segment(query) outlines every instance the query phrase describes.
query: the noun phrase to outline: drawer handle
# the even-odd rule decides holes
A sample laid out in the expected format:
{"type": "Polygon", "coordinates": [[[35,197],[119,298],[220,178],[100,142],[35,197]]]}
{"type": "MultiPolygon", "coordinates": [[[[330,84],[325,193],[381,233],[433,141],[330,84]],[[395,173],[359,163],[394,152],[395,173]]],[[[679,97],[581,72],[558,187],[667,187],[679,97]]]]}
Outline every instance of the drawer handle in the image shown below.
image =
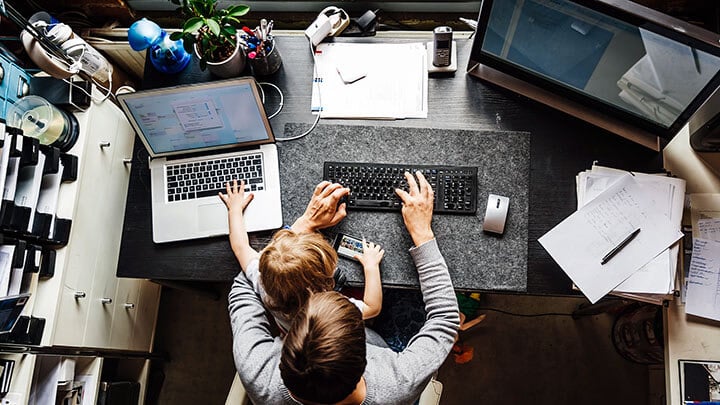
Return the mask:
{"type": "Polygon", "coordinates": [[[107,147],[110,147],[111,143],[108,141],[103,141],[99,143],[100,148],[103,149],[107,147]]]}
{"type": "Polygon", "coordinates": [[[102,304],[106,305],[107,304],[111,304],[112,302],[112,298],[101,298],[101,300],[100,300],[102,304]]]}
{"type": "Polygon", "coordinates": [[[132,159],[130,158],[124,158],[123,160],[123,164],[127,167],[131,165],[132,163],[132,159]]]}
{"type": "Polygon", "coordinates": [[[84,298],[86,297],[86,293],[81,291],[76,291],[74,294],[74,298],[77,299],[84,298]]]}
{"type": "Polygon", "coordinates": [[[124,306],[125,309],[133,309],[135,308],[135,304],[133,303],[125,303],[124,306]]]}

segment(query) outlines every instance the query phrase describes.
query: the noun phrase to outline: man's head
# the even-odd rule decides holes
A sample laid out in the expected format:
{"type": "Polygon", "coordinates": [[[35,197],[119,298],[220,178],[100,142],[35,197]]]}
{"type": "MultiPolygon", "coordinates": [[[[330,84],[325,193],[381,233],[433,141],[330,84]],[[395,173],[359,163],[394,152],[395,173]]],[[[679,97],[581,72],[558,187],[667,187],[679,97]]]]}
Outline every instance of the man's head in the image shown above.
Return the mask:
{"type": "Polygon", "coordinates": [[[333,274],[337,265],[337,253],[321,234],[314,232],[310,233],[298,234],[288,230],[281,230],[276,233],[272,241],[262,252],[259,262],[262,284],[269,300],[266,304],[270,309],[278,311],[292,318],[313,292],[330,291],[334,286],[333,274]]]}
{"type": "Polygon", "coordinates": [[[340,293],[330,291],[311,295],[305,306],[300,309],[284,341],[281,358],[280,369],[282,378],[287,388],[297,399],[320,404],[334,404],[346,398],[355,390],[366,367],[366,353],[364,324],[360,310],[340,293]]]}

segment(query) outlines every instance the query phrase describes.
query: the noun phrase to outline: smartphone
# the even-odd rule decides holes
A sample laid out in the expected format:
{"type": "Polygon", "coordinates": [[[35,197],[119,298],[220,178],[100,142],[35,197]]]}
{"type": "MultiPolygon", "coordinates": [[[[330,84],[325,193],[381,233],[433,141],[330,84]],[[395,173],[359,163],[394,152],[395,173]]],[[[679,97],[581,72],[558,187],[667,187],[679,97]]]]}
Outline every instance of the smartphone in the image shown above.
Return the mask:
{"type": "Polygon", "coordinates": [[[357,260],[353,257],[357,254],[361,254],[364,253],[362,239],[341,233],[338,233],[335,238],[333,245],[339,256],[340,256],[354,260],[357,260]]]}
{"type": "Polygon", "coordinates": [[[452,41],[452,28],[448,26],[441,26],[435,28],[433,31],[433,65],[439,67],[449,66],[451,63],[452,41]]]}

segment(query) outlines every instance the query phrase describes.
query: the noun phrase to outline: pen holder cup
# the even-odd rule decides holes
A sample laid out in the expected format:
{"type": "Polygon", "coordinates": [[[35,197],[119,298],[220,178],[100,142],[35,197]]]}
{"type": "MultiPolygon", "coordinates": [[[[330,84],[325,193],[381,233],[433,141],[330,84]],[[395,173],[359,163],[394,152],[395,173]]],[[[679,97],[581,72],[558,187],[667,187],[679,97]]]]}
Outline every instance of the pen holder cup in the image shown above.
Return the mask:
{"type": "Polygon", "coordinates": [[[282,64],[282,60],[274,39],[273,39],[270,44],[266,46],[265,52],[255,52],[254,57],[250,57],[254,52],[248,52],[248,59],[254,76],[267,76],[276,73],[280,68],[282,64]]]}

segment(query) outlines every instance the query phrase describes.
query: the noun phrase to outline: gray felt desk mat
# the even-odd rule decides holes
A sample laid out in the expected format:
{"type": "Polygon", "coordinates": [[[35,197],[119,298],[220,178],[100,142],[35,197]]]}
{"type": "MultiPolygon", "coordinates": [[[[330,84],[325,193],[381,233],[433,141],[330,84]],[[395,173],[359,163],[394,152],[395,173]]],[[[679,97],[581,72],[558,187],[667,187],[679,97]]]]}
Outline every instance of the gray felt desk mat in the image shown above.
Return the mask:
{"type": "MultiPolygon", "coordinates": [[[[278,144],[284,222],[290,224],[303,213],[314,188],[322,179],[324,161],[335,161],[478,166],[478,207],[475,216],[459,215],[434,215],[432,225],[441,251],[449,267],[454,287],[463,290],[498,290],[525,291],[527,284],[527,227],[530,153],[530,134],[525,132],[501,132],[395,127],[380,127],[337,125],[319,125],[313,132],[301,139],[278,144]],[[498,236],[482,232],[482,223],[489,193],[510,197],[510,207],[504,235],[498,236]]],[[[420,284],[408,250],[412,245],[400,213],[349,210],[346,220],[324,232],[331,237],[337,232],[364,237],[381,245],[387,251],[380,268],[383,285],[415,287],[420,284]]],[[[360,264],[340,257],[339,266],[345,270],[349,283],[362,286],[364,277],[360,264]]],[[[307,128],[306,124],[286,124],[285,134],[296,134],[307,128]]]]}

